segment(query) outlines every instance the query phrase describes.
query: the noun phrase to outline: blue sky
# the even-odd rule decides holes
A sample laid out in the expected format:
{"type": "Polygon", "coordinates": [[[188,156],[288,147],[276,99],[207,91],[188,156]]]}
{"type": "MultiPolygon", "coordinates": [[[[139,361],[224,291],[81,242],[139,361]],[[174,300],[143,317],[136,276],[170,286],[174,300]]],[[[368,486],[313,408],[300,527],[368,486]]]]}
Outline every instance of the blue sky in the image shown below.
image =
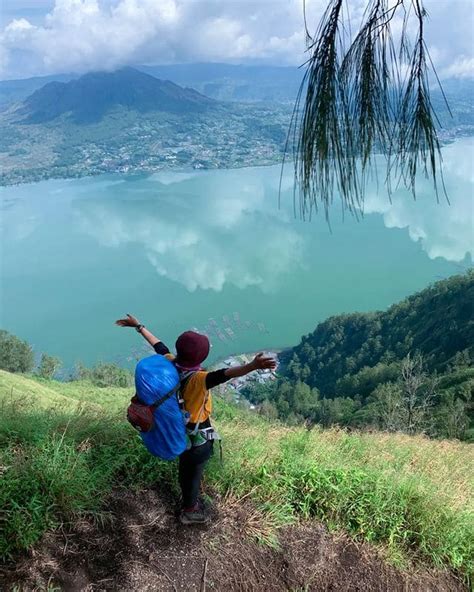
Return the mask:
{"type": "Polygon", "coordinates": [[[37,25],[41,24],[45,16],[54,6],[54,0],[2,0],[0,4],[0,25],[2,29],[10,22],[15,19],[24,18],[37,25]]]}
{"type": "MultiPolygon", "coordinates": [[[[247,63],[263,62],[278,65],[299,65],[304,59],[303,0],[0,0],[0,78],[5,79],[66,72],[84,72],[100,69],[113,69],[127,64],[208,61],[247,63]]],[[[427,30],[427,38],[431,53],[441,77],[473,77],[474,67],[473,29],[474,7],[472,0],[423,0],[430,15],[427,30]]],[[[307,0],[308,21],[316,26],[328,0],[307,0]]],[[[347,0],[356,27],[368,0],[347,0]]]]}

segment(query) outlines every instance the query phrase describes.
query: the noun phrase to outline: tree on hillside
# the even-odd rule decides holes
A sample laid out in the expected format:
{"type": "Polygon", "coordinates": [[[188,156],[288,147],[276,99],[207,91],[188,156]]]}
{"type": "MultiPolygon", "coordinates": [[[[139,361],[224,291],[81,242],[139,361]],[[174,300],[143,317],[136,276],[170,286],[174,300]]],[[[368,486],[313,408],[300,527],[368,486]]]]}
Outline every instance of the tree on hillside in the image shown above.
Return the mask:
{"type": "Polygon", "coordinates": [[[401,431],[405,424],[405,412],[403,406],[403,397],[402,390],[399,384],[389,382],[379,384],[372,394],[372,398],[374,402],[373,406],[375,411],[374,416],[380,429],[392,432],[401,431]]]}
{"type": "Polygon", "coordinates": [[[50,379],[54,378],[55,374],[59,369],[61,365],[61,361],[59,358],[51,356],[47,354],[43,353],[41,357],[40,363],[36,371],[36,372],[41,378],[50,379]]]}
{"type": "Polygon", "coordinates": [[[430,70],[436,76],[425,41],[427,13],[421,0],[369,0],[359,29],[353,35],[346,0],[330,0],[314,36],[306,29],[307,53],[306,72],[296,101],[288,139],[293,144],[296,184],[300,191],[300,214],[307,217],[321,205],[327,217],[337,189],[345,209],[357,216],[363,209],[365,187],[369,175],[374,169],[374,152],[379,152],[386,157],[386,185],[390,195],[393,185],[403,184],[415,194],[416,176],[420,170],[433,180],[436,196],[443,186],[440,170],[440,146],[436,129],[436,117],[430,100],[429,79],[430,70]]]}
{"type": "Polygon", "coordinates": [[[4,330],[0,330],[0,369],[11,372],[26,373],[31,371],[34,366],[34,356],[32,348],[27,342],[20,339],[4,330]]]}
{"type": "Polygon", "coordinates": [[[437,416],[438,424],[438,431],[450,439],[455,438],[460,439],[464,438],[469,427],[470,420],[469,411],[472,417],[472,396],[469,387],[466,383],[460,387],[457,393],[451,392],[447,393],[444,397],[437,416]]]}
{"type": "Polygon", "coordinates": [[[76,378],[80,380],[90,380],[95,386],[102,387],[121,387],[126,388],[132,386],[134,383],[134,378],[132,372],[113,363],[100,362],[90,369],[85,367],[81,364],[76,365],[76,378]]]}
{"type": "Polygon", "coordinates": [[[438,382],[436,376],[430,375],[425,371],[423,358],[419,353],[413,356],[407,355],[402,362],[401,372],[402,403],[405,416],[405,430],[409,433],[415,433],[421,431],[428,426],[429,412],[434,403],[437,392],[438,382]]]}

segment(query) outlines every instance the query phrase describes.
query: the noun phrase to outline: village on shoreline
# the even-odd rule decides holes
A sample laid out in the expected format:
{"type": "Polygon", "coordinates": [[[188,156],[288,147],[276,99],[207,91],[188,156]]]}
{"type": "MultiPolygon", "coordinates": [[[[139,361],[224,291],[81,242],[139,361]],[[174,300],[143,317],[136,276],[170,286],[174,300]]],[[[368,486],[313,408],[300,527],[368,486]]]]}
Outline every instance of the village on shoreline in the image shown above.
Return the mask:
{"type": "MultiPolygon", "coordinates": [[[[260,370],[232,380],[225,383],[213,390],[225,398],[229,398],[234,403],[248,407],[251,410],[255,410],[256,406],[248,401],[243,394],[244,390],[255,385],[268,385],[277,379],[278,364],[276,370],[260,370]]],[[[213,364],[212,369],[223,368],[229,368],[250,363],[258,352],[251,352],[228,356],[224,359],[213,364]]],[[[278,355],[282,350],[265,350],[264,354],[278,359],[278,355]]]]}

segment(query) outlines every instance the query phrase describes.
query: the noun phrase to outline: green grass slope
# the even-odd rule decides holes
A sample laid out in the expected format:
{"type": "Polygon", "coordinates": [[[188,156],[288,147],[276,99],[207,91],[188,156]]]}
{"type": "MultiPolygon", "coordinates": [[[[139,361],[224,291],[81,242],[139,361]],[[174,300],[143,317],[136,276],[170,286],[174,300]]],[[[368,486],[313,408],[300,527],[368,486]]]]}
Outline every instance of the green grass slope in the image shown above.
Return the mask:
{"type": "MultiPolygon", "coordinates": [[[[205,486],[209,492],[216,491],[230,499],[248,498],[264,518],[265,526],[254,534],[271,545],[275,531],[280,526],[303,519],[322,519],[331,529],[343,529],[355,537],[382,546],[393,561],[417,560],[453,569],[468,578],[474,566],[473,487],[474,449],[467,444],[392,434],[349,433],[342,431],[283,427],[246,413],[222,401],[217,401],[215,423],[224,438],[224,462],[214,459],[207,472],[205,486]]],[[[37,543],[44,531],[87,514],[101,519],[107,494],[115,487],[141,487],[158,481],[177,495],[175,464],[162,462],[150,456],[143,447],[139,437],[123,419],[130,389],[101,389],[84,382],[64,384],[52,381],[42,381],[0,372],[0,465],[1,469],[0,508],[6,518],[0,541],[0,555],[8,557],[37,543]]]]}

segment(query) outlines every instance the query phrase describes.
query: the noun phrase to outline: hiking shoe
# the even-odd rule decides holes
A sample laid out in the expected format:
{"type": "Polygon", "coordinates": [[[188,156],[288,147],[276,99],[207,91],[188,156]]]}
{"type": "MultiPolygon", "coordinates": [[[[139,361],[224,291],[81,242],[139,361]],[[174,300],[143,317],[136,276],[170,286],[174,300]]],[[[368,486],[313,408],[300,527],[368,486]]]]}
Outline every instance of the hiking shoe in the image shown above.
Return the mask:
{"type": "Polygon", "coordinates": [[[198,503],[194,508],[189,510],[183,509],[180,514],[179,519],[182,524],[186,525],[199,524],[203,524],[207,522],[209,518],[202,507],[198,503]]]}
{"type": "Polygon", "coordinates": [[[201,494],[198,499],[198,502],[203,509],[207,512],[213,509],[215,505],[213,498],[206,494],[201,494]]]}

